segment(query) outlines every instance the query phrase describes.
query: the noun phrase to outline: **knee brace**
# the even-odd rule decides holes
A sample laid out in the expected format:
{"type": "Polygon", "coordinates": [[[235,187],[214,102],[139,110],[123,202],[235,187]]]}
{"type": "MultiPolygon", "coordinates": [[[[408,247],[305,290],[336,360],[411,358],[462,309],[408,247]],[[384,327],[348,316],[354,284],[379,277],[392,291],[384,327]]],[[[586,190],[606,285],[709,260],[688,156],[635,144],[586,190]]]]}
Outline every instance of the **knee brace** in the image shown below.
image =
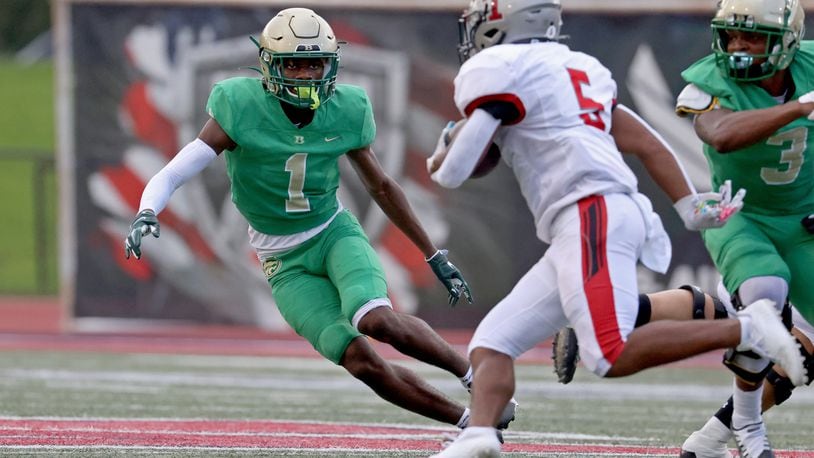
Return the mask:
{"type": "Polygon", "coordinates": [[[723,364],[736,375],[747,382],[754,383],[761,383],[773,366],[773,362],[766,358],[761,357],[752,351],[738,351],[734,349],[728,349],[724,355],[723,364]]]}
{"type": "Polygon", "coordinates": [[[647,294],[639,294],[639,308],[634,328],[637,328],[646,324],[650,321],[652,310],[651,302],[647,294]]]}
{"type": "MultiPolygon", "coordinates": [[[[693,304],[693,311],[692,313],[693,319],[706,319],[705,312],[706,294],[701,289],[696,286],[690,284],[679,286],[679,289],[685,290],[691,292],[693,304]]],[[[728,318],[728,314],[724,305],[719,299],[712,297],[714,308],[714,312],[713,319],[721,319],[728,318]]]]}
{"type": "Polygon", "coordinates": [[[795,387],[788,377],[782,376],[773,369],[767,374],[766,381],[774,386],[774,401],[775,405],[780,405],[790,397],[792,393],[792,391],[795,387]]]}
{"type": "MultiPolygon", "coordinates": [[[[781,320],[789,331],[793,326],[792,311],[790,303],[787,296],[781,310],[781,320]]],[[[732,305],[736,311],[742,310],[745,306],[740,298],[738,290],[731,296],[732,305]]],[[[717,309],[716,312],[717,315],[717,309]]]]}
{"type": "MultiPolygon", "coordinates": [[[[790,397],[795,387],[788,377],[782,376],[772,368],[767,375],[766,381],[774,386],[774,391],[775,405],[780,405],[790,397]]],[[[800,350],[804,357],[804,365],[808,378],[807,385],[810,385],[814,379],[814,355],[808,353],[801,344],[800,350]]]]}

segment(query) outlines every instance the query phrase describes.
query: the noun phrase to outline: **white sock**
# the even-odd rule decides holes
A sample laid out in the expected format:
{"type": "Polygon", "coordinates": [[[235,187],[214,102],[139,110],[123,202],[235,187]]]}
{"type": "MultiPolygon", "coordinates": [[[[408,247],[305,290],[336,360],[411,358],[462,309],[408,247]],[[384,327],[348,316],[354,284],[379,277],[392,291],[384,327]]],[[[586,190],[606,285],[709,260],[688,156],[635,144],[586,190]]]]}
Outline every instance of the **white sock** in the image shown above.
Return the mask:
{"type": "Polygon", "coordinates": [[[733,429],[739,429],[751,424],[761,421],[761,401],[763,390],[762,384],[756,391],[746,391],[739,389],[736,384],[734,388],[733,399],[733,406],[732,425],[733,429]]]}
{"type": "Polygon", "coordinates": [[[461,438],[470,436],[485,435],[491,435],[496,437],[496,429],[492,427],[483,427],[473,426],[465,429],[458,437],[461,438]]]}
{"type": "Polygon", "coordinates": [[[468,425],[470,417],[470,410],[467,406],[464,411],[461,418],[460,418],[456,424],[456,426],[462,429],[466,428],[468,425]]]}
{"type": "Polygon", "coordinates": [[[463,386],[469,390],[471,390],[471,386],[473,377],[473,373],[471,365],[470,365],[465,375],[461,377],[460,376],[460,381],[463,386]]]}
{"type": "Polygon", "coordinates": [[[701,429],[702,433],[706,436],[722,443],[726,443],[732,438],[732,431],[719,420],[716,416],[712,416],[701,429]]]}

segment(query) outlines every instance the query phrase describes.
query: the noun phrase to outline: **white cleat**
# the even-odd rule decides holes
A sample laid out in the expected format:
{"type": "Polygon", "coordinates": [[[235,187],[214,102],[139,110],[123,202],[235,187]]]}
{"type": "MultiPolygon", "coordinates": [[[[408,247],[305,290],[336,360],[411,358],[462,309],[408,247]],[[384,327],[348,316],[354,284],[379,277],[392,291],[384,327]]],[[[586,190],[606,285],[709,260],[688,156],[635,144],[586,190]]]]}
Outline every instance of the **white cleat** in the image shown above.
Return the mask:
{"type": "Polygon", "coordinates": [[[732,430],[740,453],[740,458],[776,458],[773,452],[767,436],[765,425],[762,420],[756,423],[744,426],[743,428],[732,430]]]}
{"type": "Polygon", "coordinates": [[[684,442],[681,447],[680,458],[732,458],[732,455],[727,446],[727,441],[722,442],[705,434],[703,430],[699,430],[692,433],[684,442]]]}
{"type": "Polygon", "coordinates": [[[466,429],[452,442],[447,445],[440,453],[431,456],[430,458],[495,458],[500,457],[500,443],[494,429],[490,428],[477,428],[478,431],[466,429]]]}
{"type": "Polygon", "coordinates": [[[803,385],[807,380],[806,374],[803,364],[803,358],[800,352],[798,343],[781,322],[779,311],[775,308],[773,300],[761,299],[749,305],[736,314],[739,319],[747,318],[750,322],[750,329],[748,340],[737,347],[739,351],[751,350],[762,356],[770,359],[781,366],[786,372],[789,378],[795,386],[803,385]]]}
{"type": "Polygon", "coordinates": [[[497,427],[498,430],[503,430],[508,428],[510,422],[514,420],[517,410],[518,404],[514,398],[511,398],[509,402],[505,407],[500,416],[497,427]]]}

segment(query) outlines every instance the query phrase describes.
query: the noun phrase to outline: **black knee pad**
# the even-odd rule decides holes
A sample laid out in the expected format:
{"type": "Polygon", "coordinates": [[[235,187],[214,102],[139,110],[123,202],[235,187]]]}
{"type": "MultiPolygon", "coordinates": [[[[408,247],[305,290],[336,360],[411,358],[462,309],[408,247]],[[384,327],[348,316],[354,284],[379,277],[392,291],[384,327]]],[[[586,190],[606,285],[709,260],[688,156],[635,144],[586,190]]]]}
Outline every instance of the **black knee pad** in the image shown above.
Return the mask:
{"type": "Polygon", "coordinates": [[[728,312],[725,306],[721,300],[716,297],[712,296],[712,300],[714,305],[714,319],[724,319],[729,318],[728,312]]]}
{"type": "MultiPolygon", "coordinates": [[[[788,377],[782,376],[773,369],[767,374],[766,380],[774,386],[775,405],[780,405],[790,397],[795,387],[788,377]]],[[[814,355],[807,352],[801,343],[800,351],[804,358],[804,366],[808,379],[807,385],[810,385],[814,379],[814,355]]]]}
{"type": "Polygon", "coordinates": [[[792,391],[795,387],[789,378],[782,376],[773,369],[769,371],[766,377],[766,381],[773,385],[774,389],[774,399],[775,405],[780,405],[790,397],[792,393],[792,391]]]}
{"type": "Polygon", "coordinates": [[[685,285],[679,286],[679,289],[685,290],[691,292],[692,296],[692,300],[693,310],[692,314],[694,319],[705,319],[705,294],[696,286],[687,284],[689,285],[685,285]]]}
{"type": "Polygon", "coordinates": [[[781,311],[781,320],[786,327],[788,331],[793,327],[792,308],[787,297],[786,300],[781,311]]]}
{"type": "Polygon", "coordinates": [[[646,324],[650,321],[652,310],[651,302],[649,297],[645,294],[639,294],[639,308],[634,328],[637,328],[646,324]]]}
{"type": "Polygon", "coordinates": [[[801,343],[800,345],[800,352],[805,356],[804,364],[804,368],[806,372],[808,380],[806,385],[811,385],[814,380],[814,354],[808,353],[805,348],[801,343]]]}

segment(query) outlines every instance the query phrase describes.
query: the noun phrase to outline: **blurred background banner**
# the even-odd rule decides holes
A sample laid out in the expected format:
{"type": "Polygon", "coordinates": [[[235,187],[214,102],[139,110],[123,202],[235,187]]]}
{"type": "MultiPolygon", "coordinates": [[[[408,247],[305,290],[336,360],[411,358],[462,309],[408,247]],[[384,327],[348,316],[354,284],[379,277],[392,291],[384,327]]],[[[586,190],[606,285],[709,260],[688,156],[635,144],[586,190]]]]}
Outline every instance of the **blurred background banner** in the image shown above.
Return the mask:
{"type": "MultiPolygon", "coordinates": [[[[268,6],[270,2],[196,2],[61,1],[54,5],[58,128],[57,162],[60,180],[59,262],[62,299],[74,317],[172,319],[259,325],[270,330],[284,328],[256,258],[247,243],[246,225],[229,200],[228,183],[222,158],[175,193],[161,219],[161,238],[146,240],[142,261],[124,260],[123,240],[146,181],[195,136],[207,117],[203,108],[213,82],[236,75],[256,75],[257,49],[248,36],[256,36],[274,13],[287,6],[311,6],[332,25],[342,45],[339,81],[364,86],[373,101],[379,133],[374,148],[388,172],[399,181],[438,246],[450,249],[450,259],[461,268],[473,288],[477,304],[448,310],[444,291],[425,264],[420,252],[372,205],[348,164],[344,163],[341,201],[358,215],[384,263],[395,307],[422,316],[436,326],[472,328],[546,249],[535,237],[531,217],[507,167],[501,164],[490,176],[468,182],[458,190],[443,190],[429,181],[424,165],[446,120],[460,118],[452,102],[454,76],[457,70],[457,17],[465,2],[393,2],[382,8],[377,2],[345,2],[358,6],[350,9],[332,1],[268,6]]],[[[699,191],[709,189],[706,165],[689,121],[673,115],[674,96],[684,87],[679,72],[710,51],[712,2],[684,2],[688,12],[670,11],[659,14],[622,8],[614,15],[585,12],[585,1],[572,11],[564,1],[564,28],[570,48],[596,56],[612,71],[619,86],[619,101],[635,109],[672,143],[699,191]]],[[[663,276],[641,269],[639,281],[642,292],[693,282],[711,291],[718,279],[697,233],[686,232],[668,200],[634,161],[630,162],[670,233],[675,250],[671,271],[663,276]]]]}

